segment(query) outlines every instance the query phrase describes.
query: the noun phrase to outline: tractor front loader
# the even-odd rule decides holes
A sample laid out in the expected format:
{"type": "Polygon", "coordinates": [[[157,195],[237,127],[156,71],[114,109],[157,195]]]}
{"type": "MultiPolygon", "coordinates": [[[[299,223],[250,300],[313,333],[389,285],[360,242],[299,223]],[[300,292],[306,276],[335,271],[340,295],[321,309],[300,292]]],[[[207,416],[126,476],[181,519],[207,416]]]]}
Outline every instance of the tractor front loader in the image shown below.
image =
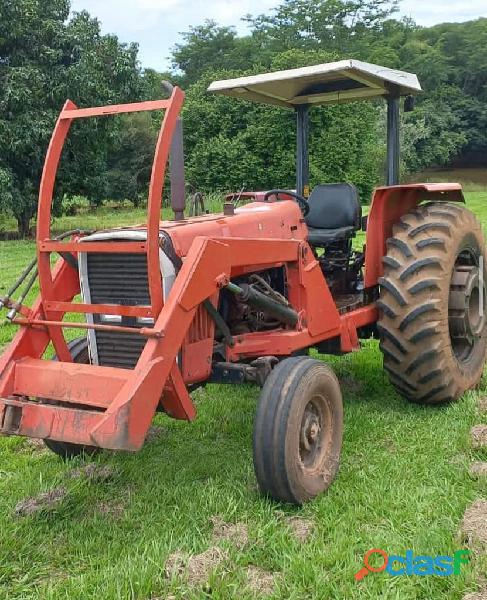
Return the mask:
{"type": "Polygon", "coordinates": [[[301,504],[327,489],[337,473],[342,442],[343,410],[339,381],[325,362],[308,357],[310,347],[323,354],[341,354],[360,350],[360,339],[378,337],[391,383],[409,401],[425,403],[452,401],[479,381],[484,365],[486,348],[484,240],[476,218],[464,208],[461,186],[454,184],[397,185],[398,162],[398,98],[420,91],[416,76],[356,61],[341,62],[214,83],[209,90],[297,110],[297,190],[281,189],[237,194],[242,207],[227,198],[223,212],[184,218],[181,202],[182,148],[180,112],[185,94],[174,87],[169,99],[99,108],[78,108],[68,100],[59,116],[47,153],[40,189],[37,223],[37,258],[21,276],[28,289],[38,273],[40,295],[31,308],[23,304],[26,289],[15,302],[10,291],[1,301],[20,330],[0,359],[0,432],[42,438],[50,449],[65,457],[102,448],[136,451],[142,446],[155,411],[190,421],[197,417],[190,391],[207,382],[238,384],[252,382],[263,386],[256,413],[253,444],[255,472],[261,491],[279,500],[301,504]],[[77,119],[145,110],[165,110],[156,148],[148,196],[147,224],[90,232],[78,230],[53,240],[50,231],[51,206],[56,172],[70,124],[77,119]],[[316,185],[309,194],[308,155],[308,110],[312,105],[380,97],[388,100],[388,185],[375,191],[367,220],[363,218],[356,188],[349,183],[316,185]],[[174,221],[159,220],[166,163],[171,163],[173,203],[174,221]],[[366,246],[358,251],[351,242],[359,229],[367,229],[366,246]],[[72,328],[84,334],[69,342],[64,334],[72,328]],[[65,318],[73,313],[84,317],[76,322],[65,318]],[[60,257],[51,269],[51,254],[60,257]]]}

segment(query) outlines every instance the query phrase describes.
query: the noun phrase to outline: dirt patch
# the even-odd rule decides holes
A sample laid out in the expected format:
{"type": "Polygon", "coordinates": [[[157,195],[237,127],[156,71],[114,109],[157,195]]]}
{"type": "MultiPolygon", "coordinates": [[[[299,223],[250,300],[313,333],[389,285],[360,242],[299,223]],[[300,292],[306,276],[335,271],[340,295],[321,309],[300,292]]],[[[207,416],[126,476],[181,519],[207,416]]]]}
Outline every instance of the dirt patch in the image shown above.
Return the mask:
{"type": "Polygon", "coordinates": [[[61,486],[45,492],[43,492],[35,496],[29,497],[17,503],[14,513],[18,517],[25,517],[43,511],[48,511],[58,506],[63,500],[67,494],[67,489],[61,486]]]}
{"type": "Polygon", "coordinates": [[[310,520],[292,516],[287,518],[286,519],[286,523],[290,528],[294,536],[298,541],[302,543],[306,542],[312,533],[314,529],[314,523],[310,520]]]}
{"type": "Polygon", "coordinates": [[[480,462],[473,462],[469,468],[469,474],[474,477],[479,478],[487,477],[487,462],[482,462],[478,461],[480,462]]]}
{"type": "Polygon", "coordinates": [[[469,593],[463,597],[463,600],[487,600],[487,587],[485,587],[480,590],[476,592],[469,593]]]}
{"type": "Polygon", "coordinates": [[[145,442],[149,442],[158,439],[162,437],[167,433],[167,429],[165,427],[159,426],[151,426],[148,431],[145,440],[145,442]]]}
{"type": "Polygon", "coordinates": [[[24,452],[46,453],[49,451],[45,445],[43,440],[38,438],[25,438],[21,447],[24,452]]]}
{"type": "Polygon", "coordinates": [[[24,443],[27,447],[30,447],[34,449],[40,449],[45,450],[47,449],[43,440],[38,438],[25,438],[24,443]]]}
{"type": "Polygon", "coordinates": [[[462,534],[469,547],[474,548],[479,546],[487,547],[487,500],[479,499],[469,506],[465,512],[461,527],[462,534]]]}
{"type": "Polygon", "coordinates": [[[116,471],[111,465],[99,465],[95,463],[91,463],[71,470],[66,473],[69,478],[76,479],[85,478],[91,481],[106,481],[112,478],[116,475],[116,471]]]}
{"type": "Polygon", "coordinates": [[[479,411],[483,413],[487,413],[487,396],[484,396],[478,400],[478,407],[479,411]]]}
{"type": "Polygon", "coordinates": [[[165,573],[168,578],[179,576],[185,577],[191,586],[196,586],[201,585],[207,581],[209,576],[227,556],[226,552],[220,548],[216,547],[211,547],[198,555],[188,556],[179,551],[172,554],[168,557],[165,566],[165,573]]]}
{"type": "Polygon", "coordinates": [[[473,448],[482,448],[487,447],[487,425],[483,424],[473,426],[470,432],[472,443],[473,448]]]}
{"type": "Polygon", "coordinates": [[[217,543],[221,541],[228,541],[232,543],[232,545],[239,549],[243,548],[248,542],[248,531],[247,526],[243,523],[227,523],[219,517],[212,517],[211,521],[213,525],[213,541],[217,543]]]}
{"type": "Polygon", "coordinates": [[[344,388],[346,392],[356,395],[361,395],[364,390],[364,384],[353,376],[351,375],[345,375],[340,378],[340,385],[344,388]]]}
{"type": "Polygon", "coordinates": [[[104,516],[114,519],[119,519],[123,516],[125,509],[124,505],[120,503],[101,502],[97,506],[98,512],[104,516]]]}
{"type": "Polygon", "coordinates": [[[37,586],[40,587],[43,585],[50,583],[57,583],[68,579],[72,576],[69,573],[60,569],[51,568],[47,574],[40,577],[37,581],[37,586]]]}
{"type": "Polygon", "coordinates": [[[469,457],[464,453],[459,453],[451,458],[449,461],[450,464],[461,467],[466,468],[466,466],[470,461],[469,457]]]}
{"type": "Polygon", "coordinates": [[[249,565],[246,570],[246,575],[248,586],[252,591],[254,593],[260,595],[269,595],[273,593],[275,585],[275,574],[254,565],[249,565]]]}
{"type": "Polygon", "coordinates": [[[189,561],[189,557],[180,551],[177,551],[171,554],[170,554],[166,561],[165,566],[165,574],[167,578],[170,578],[184,574],[188,561],[189,561]]]}
{"type": "Polygon", "coordinates": [[[385,450],[390,453],[394,455],[397,451],[397,447],[396,444],[392,438],[388,437],[387,437],[383,439],[382,444],[385,450]]]}

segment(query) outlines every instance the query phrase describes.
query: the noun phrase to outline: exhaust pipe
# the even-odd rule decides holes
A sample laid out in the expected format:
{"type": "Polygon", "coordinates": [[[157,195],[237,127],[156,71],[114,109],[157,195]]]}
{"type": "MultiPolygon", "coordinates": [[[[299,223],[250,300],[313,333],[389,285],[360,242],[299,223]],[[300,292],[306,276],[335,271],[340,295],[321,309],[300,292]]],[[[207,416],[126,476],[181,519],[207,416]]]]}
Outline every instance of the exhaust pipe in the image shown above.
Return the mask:
{"type": "MultiPolygon", "coordinates": [[[[183,130],[182,118],[178,116],[171,144],[169,161],[170,171],[171,197],[171,205],[174,215],[174,220],[180,220],[184,219],[185,202],[185,184],[184,161],[183,130]]],[[[175,87],[168,81],[162,81],[163,90],[170,95],[175,87]]]]}

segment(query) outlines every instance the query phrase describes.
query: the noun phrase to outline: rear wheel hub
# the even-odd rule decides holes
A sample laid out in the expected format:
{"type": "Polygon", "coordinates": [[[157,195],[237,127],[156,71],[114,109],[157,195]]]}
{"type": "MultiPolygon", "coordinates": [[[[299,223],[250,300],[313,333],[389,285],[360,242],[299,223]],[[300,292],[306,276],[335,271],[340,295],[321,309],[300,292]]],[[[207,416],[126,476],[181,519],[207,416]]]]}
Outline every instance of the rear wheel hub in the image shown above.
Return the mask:
{"type": "Polygon", "coordinates": [[[459,360],[466,360],[470,354],[471,350],[483,332],[485,324],[485,283],[481,281],[479,268],[475,265],[459,265],[454,268],[450,286],[448,316],[450,335],[455,354],[459,360]]]}

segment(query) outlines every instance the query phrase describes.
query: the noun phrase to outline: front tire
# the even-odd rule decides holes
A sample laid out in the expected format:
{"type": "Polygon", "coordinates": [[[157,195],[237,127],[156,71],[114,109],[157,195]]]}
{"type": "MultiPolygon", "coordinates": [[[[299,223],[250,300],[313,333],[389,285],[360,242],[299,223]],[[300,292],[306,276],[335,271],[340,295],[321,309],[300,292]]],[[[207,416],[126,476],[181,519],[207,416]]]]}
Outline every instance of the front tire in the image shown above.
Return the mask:
{"type": "Polygon", "coordinates": [[[480,224],[474,215],[463,206],[441,202],[433,202],[419,207],[403,216],[393,229],[393,236],[387,240],[387,253],[384,259],[384,275],[380,280],[380,299],[378,303],[381,314],[378,324],[384,367],[388,373],[390,381],[401,395],[411,402],[433,404],[456,400],[467,390],[475,386],[481,378],[486,355],[487,323],[482,307],[486,307],[486,259],[485,244],[480,224]]]}
{"type": "Polygon", "coordinates": [[[286,359],[275,367],[265,383],[260,396],[255,421],[253,443],[254,467],[260,490],[276,500],[300,505],[312,499],[327,489],[333,481],[338,469],[343,433],[343,406],[339,383],[333,371],[323,362],[300,356],[286,359]]]}

